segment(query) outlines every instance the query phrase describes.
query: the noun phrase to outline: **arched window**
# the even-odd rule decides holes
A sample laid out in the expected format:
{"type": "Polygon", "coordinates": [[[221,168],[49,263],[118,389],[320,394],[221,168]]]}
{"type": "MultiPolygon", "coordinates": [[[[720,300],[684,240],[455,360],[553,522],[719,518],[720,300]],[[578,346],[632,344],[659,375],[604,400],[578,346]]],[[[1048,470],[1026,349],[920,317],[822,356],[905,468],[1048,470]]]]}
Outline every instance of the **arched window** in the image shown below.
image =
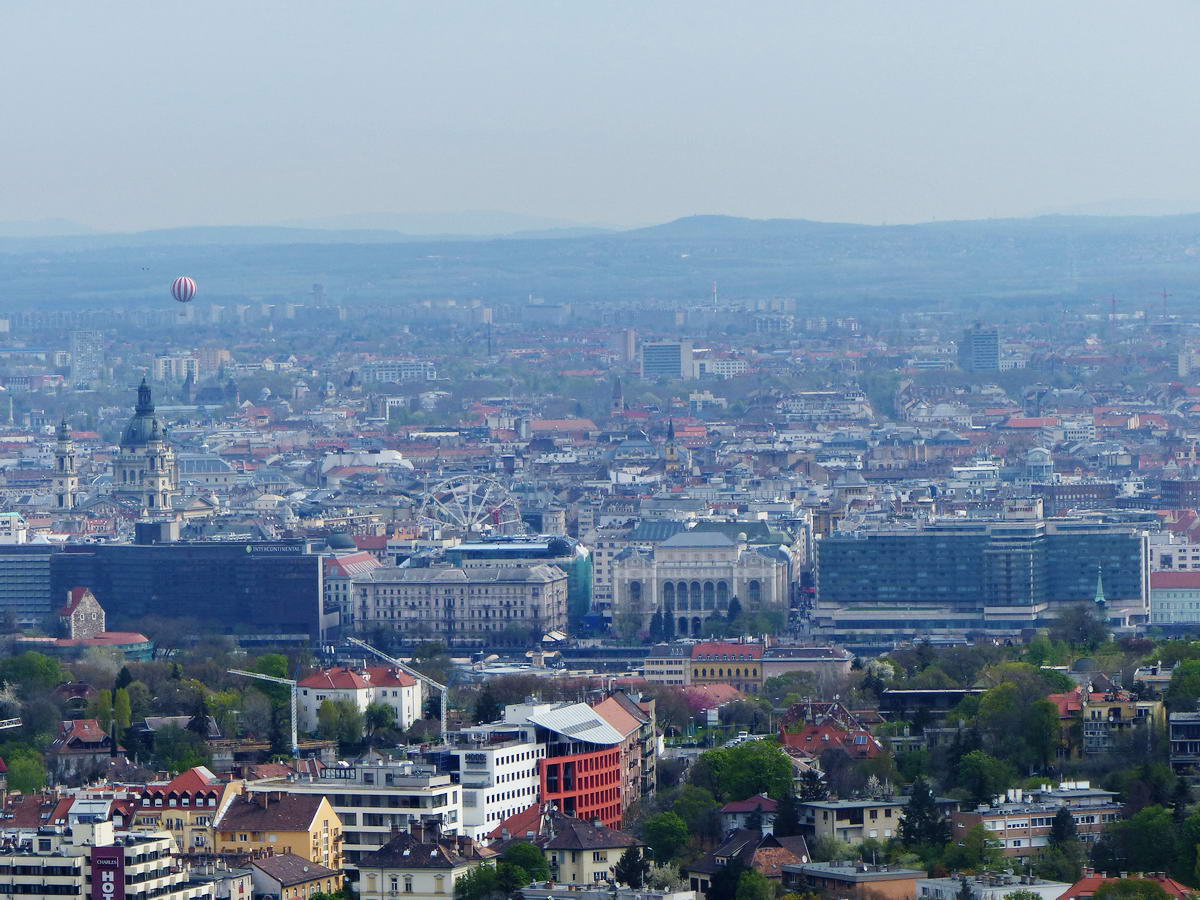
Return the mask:
{"type": "Polygon", "coordinates": [[[687,631],[688,627],[686,617],[681,616],[678,620],[678,633],[681,635],[687,635],[687,631]]]}
{"type": "Polygon", "coordinates": [[[663,607],[669,611],[674,609],[675,593],[674,583],[666,582],[663,586],[663,607]]]}
{"type": "Polygon", "coordinates": [[[704,604],[703,609],[712,611],[715,607],[715,588],[714,583],[710,581],[706,581],[703,586],[703,600],[704,604]]]}
{"type": "Polygon", "coordinates": [[[635,605],[640,605],[642,600],[642,582],[634,580],[629,583],[629,594],[631,603],[635,605]]]}
{"type": "Polygon", "coordinates": [[[700,610],[702,607],[702,589],[699,581],[693,581],[691,584],[690,596],[691,594],[691,608],[694,610],[700,610]]]}
{"type": "Polygon", "coordinates": [[[728,608],[728,597],[729,595],[727,582],[723,580],[717,582],[716,589],[716,593],[717,609],[723,611],[728,608]]]}
{"type": "Polygon", "coordinates": [[[756,579],[750,581],[748,585],[748,598],[752,607],[760,606],[762,597],[761,583],[756,579]]]}

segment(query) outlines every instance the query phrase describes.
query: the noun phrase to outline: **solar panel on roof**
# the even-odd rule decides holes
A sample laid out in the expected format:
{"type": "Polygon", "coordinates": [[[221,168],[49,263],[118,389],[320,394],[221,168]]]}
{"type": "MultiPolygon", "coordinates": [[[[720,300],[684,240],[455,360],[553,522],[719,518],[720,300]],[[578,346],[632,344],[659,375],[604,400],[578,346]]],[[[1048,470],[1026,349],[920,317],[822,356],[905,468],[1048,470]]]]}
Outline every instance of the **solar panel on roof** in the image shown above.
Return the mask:
{"type": "Polygon", "coordinates": [[[590,729],[599,726],[601,723],[596,718],[588,721],[574,724],[565,727],[561,730],[565,733],[573,735],[590,729]]]}

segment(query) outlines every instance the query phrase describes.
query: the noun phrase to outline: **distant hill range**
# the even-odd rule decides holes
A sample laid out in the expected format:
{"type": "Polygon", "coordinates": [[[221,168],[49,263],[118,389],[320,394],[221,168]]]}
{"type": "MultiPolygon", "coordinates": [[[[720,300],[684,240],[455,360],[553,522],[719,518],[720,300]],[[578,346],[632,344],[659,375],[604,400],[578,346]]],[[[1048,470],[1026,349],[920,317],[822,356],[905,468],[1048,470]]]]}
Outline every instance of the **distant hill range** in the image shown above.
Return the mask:
{"type": "MultiPolygon", "coordinates": [[[[570,225],[499,235],[419,235],[386,228],[322,228],[344,220],[313,220],[306,225],[174,229],[127,234],[0,237],[0,281],[14,304],[50,298],[67,302],[101,302],[108,298],[155,298],[164,280],[181,272],[194,276],[202,287],[198,300],[303,296],[315,281],[325,283],[331,297],[392,302],[433,297],[480,298],[489,301],[517,301],[533,293],[548,300],[585,303],[659,299],[705,302],[716,279],[722,296],[732,298],[793,297],[827,313],[916,300],[954,305],[991,298],[1004,300],[1008,309],[1051,302],[1093,303],[1113,292],[1128,311],[1152,305],[1151,293],[1165,288],[1177,296],[1176,303],[1196,303],[1200,281],[1200,214],[1163,216],[1061,216],[877,226],[785,219],[759,220],[720,216],[695,216],[645,228],[617,231],[570,225]]],[[[398,225],[402,220],[384,217],[375,224],[398,225]]]]}

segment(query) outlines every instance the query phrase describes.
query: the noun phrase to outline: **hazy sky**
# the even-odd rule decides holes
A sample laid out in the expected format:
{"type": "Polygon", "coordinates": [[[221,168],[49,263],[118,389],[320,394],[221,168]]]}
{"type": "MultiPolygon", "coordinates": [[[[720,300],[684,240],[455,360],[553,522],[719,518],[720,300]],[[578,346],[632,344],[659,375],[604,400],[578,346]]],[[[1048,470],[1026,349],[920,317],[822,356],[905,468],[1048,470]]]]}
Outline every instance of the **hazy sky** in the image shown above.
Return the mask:
{"type": "Polygon", "coordinates": [[[1200,210],[1196,56],[1200,3],[1188,2],[936,2],[932,0],[727,2],[448,2],[257,0],[230,2],[7,0],[0,5],[1,220],[67,217],[100,228],[132,229],[193,224],[247,224],[350,213],[497,209],[590,222],[637,225],[700,212],[874,222],[1016,215],[1117,199],[1147,199],[1170,211],[1200,210]]]}

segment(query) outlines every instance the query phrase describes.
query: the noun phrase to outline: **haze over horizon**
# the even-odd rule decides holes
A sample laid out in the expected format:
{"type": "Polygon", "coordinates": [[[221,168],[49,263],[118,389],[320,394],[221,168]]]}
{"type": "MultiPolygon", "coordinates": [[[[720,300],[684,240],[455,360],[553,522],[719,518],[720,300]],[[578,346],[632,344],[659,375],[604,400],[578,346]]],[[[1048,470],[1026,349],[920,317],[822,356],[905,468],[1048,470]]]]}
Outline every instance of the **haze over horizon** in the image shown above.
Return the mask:
{"type": "Polygon", "coordinates": [[[388,213],[500,210],[535,219],[629,227],[700,213],[872,223],[1024,216],[1039,212],[1173,213],[1200,210],[1200,192],[1191,178],[1200,124],[1184,114],[1191,101],[1187,70],[1200,8],[1177,1],[1142,9],[1114,3],[1006,4],[989,10],[941,1],[903,6],[867,1],[845,4],[763,2],[750,8],[676,2],[587,6],[524,2],[499,8],[459,1],[427,7],[372,3],[333,7],[304,2],[183,6],[137,3],[99,7],[17,2],[0,9],[6,95],[0,102],[8,129],[0,160],[9,177],[0,204],[0,222],[70,221],[107,232],[204,225],[260,225],[388,213]]]}

